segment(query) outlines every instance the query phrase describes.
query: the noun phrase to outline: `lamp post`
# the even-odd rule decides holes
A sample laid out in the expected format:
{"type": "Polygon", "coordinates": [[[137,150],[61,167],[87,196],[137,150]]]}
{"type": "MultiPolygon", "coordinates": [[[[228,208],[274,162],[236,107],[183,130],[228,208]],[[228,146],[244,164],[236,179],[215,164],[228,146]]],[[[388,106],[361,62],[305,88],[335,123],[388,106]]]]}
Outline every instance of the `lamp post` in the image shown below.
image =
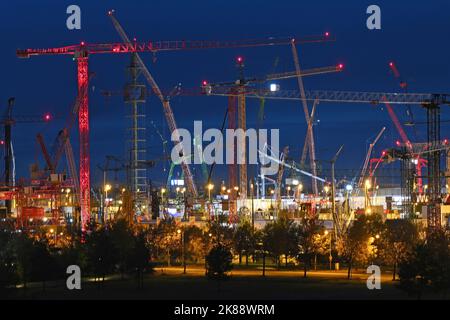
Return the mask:
{"type": "Polygon", "coordinates": [[[105,198],[105,210],[103,219],[105,223],[106,221],[106,217],[108,214],[108,204],[107,206],[108,200],[108,190],[109,192],[112,188],[113,187],[109,184],[105,184],[104,186],[105,198]]]}
{"type": "Polygon", "coordinates": [[[161,188],[161,202],[162,212],[164,216],[165,211],[164,202],[164,195],[166,191],[166,189],[165,188],[161,188]]]}
{"type": "Polygon", "coordinates": [[[187,211],[186,196],[186,189],[184,186],[181,191],[183,196],[183,200],[184,212],[183,216],[184,221],[187,221],[188,219],[187,211]]]}
{"type": "Polygon", "coordinates": [[[331,272],[332,268],[332,259],[333,261],[332,252],[332,233],[327,230],[324,233],[326,237],[328,234],[330,235],[329,240],[329,269],[331,272]]]}
{"type": "MultiPolygon", "coordinates": [[[[208,274],[208,268],[206,256],[205,257],[205,276],[209,275],[208,274]]],[[[209,237],[208,242],[208,252],[209,250],[210,244],[212,236],[212,233],[209,233],[208,236],[209,237]]]]}
{"type": "Polygon", "coordinates": [[[271,198],[271,209],[273,209],[273,202],[274,190],[272,190],[274,189],[270,190],[271,198]]]}
{"type": "Polygon", "coordinates": [[[253,184],[254,178],[250,185],[251,189],[251,214],[252,228],[252,232],[254,232],[255,225],[254,212],[254,182],[253,184]]]}
{"type": "Polygon", "coordinates": [[[183,274],[186,274],[186,265],[185,248],[185,230],[183,227],[183,231],[180,229],[177,230],[177,233],[180,234],[181,238],[182,251],[183,269],[183,274]]]}
{"type": "Polygon", "coordinates": [[[208,191],[208,196],[210,203],[211,201],[211,191],[213,190],[214,186],[214,185],[210,183],[210,185],[209,183],[207,187],[208,191]]]}

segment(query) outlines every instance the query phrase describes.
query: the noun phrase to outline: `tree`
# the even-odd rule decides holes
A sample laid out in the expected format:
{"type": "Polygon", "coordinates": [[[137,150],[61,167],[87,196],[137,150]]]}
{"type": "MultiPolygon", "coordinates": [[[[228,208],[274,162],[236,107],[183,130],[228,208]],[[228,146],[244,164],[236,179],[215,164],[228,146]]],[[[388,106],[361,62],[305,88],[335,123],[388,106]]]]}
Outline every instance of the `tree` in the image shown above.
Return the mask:
{"type": "Polygon", "coordinates": [[[385,231],[381,236],[379,242],[379,256],[383,263],[393,267],[393,282],[396,278],[398,264],[410,255],[418,241],[419,236],[417,227],[410,219],[397,219],[395,220],[387,220],[385,223],[386,227],[385,231]]]}
{"type": "Polygon", "coordinates": [[[228,271],[232,270],[232,255],[230,251],[227,247],[222,244],[218,244],[214,246],[206,257],[207,267],[207,274],[209,278],[216,279],[220,280],[226,277],[228,271]]]}
{"type": "Polygon", "coordinates": [[[249,254],[253,252],[255,248],[255,240],[253,232],[253,228],[249,222],[245,221],[236,228],[233,235],[233,246],[234,250],[238,253],[239,257],[239,264],[243,263],[242,262],[242,255],[245,254],[246,258],[246,265],[248,265],[248,258],[249,254]]]}
{"type": "Polygon", "coordinates": [[[351,277],[353,267],[357,264],[367,263],[373,256],[374,242],[376,235],[382,234],[384,226],[381,215],[376,214],[369,215],[362,215],[357,218],[349,229],[347,233],[342,236],[337,243],[337,248],[340,255],[347,264],[348,268],[348,279],[352,278],[351,277]]]}
{"type": "Polygon", "coordinates": [[[233,229],[220,223],[216,221],[213,221],[209,223],[207,235],[211,234],[212,242],[217,244],[220,243],[227,247],[232,247],[233,245],[233,229]]]}
{"type": "Polygon", "coordinates": [[[184,240],[185,246],[185,254],[187,259],[196,263],[203,259],[208,251],[206,247],[207,247],[207,243],[205,243],[205,239],[207,240],[209,239],[209,235],[204,236],[203,231],[195,225],[185,226],[184,232],[185,242],[184,240]]]}
{"type": "Polygon", "coordinates": [[[13,233],[9,231],[0,231],[0,290],[16,283],[18,279],[18,273],[14,250],[14,246],[12,245],[13,239],[13,233]]]}
{"type": "Polygon", "coordinates": [[[31,280],[31,275],[33,262],[32,258],[33,254],[33,240],[25,234],[21,233],[14,237],[12,244],[15,254],[15,260],[17,263],[17,268],[18,274],[23,283],[25,288],[27,287],[27,283],[31,280]]]}
{"type": "Polygon", "coordinates": [[[116,220],[111,226],[110,234],[112,243],[116,250],[117,255],[117,259],[119,270],[121,274],[121,278],[123,279],[124,274],[127,270],[127,264],[128,256],[133,247],[134,243],[134,238],[133,231],[130,227],[129,222],[125,218],[121,218],[123,219],[116,220]]]}
{"type": "Polygon", "coordinates": [[[157,245],[156,250],[156,254],[158,257],[165,254],[167,261],[167,265],[170,266],[172,252],[173,252],[179,249],[179,237],[176,231],[176,224],[174,218],[167,218],[161,220],[154,231],[153,237],[157,245]]]}
{"type": "Polygon", "coordinates": [[[409,255],[399,263],[400,288],[411,294],[416,294],[418,299],[422,297],[424,290],[427,288],[433,289],[435,292],[443,294],[445,296],[450,288],[450,236],[443,230],[435,230],[428,234],[427,239],[418,243],[409,255]]]}
{"type": "Polygon", "coordinates": [[[33,262],[30,269],[30,277],[32,280],[41,281],[44,292],[46,288],[46,281],[50,280],[56,276],[58,267],[57,268],[56,260],[50,253],[47,242],[43,240],[35,241],[32,243],[31,259],[33,262]]]}
{"type": "Polygon", "coordinates": [[[154,271],[150,264],[151,256],[150,251],[147,245],[147,237],[146,232],[141,230],[137,234],[134,238],[132,248],[129,253],[127,257],[128,258],[127,265],[129,266],[129,270],[135,271],[138,285],[138,288],[143,288],[144,281],[144,273],[147,271],[154,271]]]}
{"type": "Polygon", "coordinates": [[[298,251],[297,239],[295,227],[292,220],[290,220],[284,217],[280,217],[276,222],[270,223],[266,225],[263,231],[263,241],[267,247],[268,251],[272,254],[275,259],[277,263],[278,268],[280,268],[280,257],[283,253],[285,256],[285,263],[287,267],[288,255],[296,255],[298,251]]]}
{"type": "Polygon", "coordinates": [[[87,252],[87,256],[88,268],[92,271],[96,278],[102,278],[103,283],[106,275],[114,270],[114,266],[117,261],[117,251],[112,240],[111,233],[105,228],[103,227],[98,229],[91,232],[86,238],[86,242],[85,244],[87,252]]]}
{"type": "Polygon", "coordinates": [[[299,254],[303,261],[304,269],[304,276],[306,279],[307,275],[308,266],[310,266],[312,257],[319,253],[322,248],[324,244],[322,240],[324,228],[319,222],[317,216],[310,216],[304,215],[301,220],[297,228],[297,235],[299,251],[299,254]]]}

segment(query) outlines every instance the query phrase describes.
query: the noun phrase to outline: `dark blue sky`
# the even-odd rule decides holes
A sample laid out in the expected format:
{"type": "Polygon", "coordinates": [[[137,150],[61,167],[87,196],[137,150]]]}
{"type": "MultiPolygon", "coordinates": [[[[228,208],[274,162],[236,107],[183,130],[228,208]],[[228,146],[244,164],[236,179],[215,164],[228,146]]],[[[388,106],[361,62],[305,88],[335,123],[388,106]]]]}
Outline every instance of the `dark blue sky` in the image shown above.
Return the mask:
{"type": "MultiPolygon", "coordinates": [[[[305,45],[300,48],[300,57],[303,68],[332,65],[341,62],[345,64],[345,73],[305,78],[306,89],[328,89],[362,91],[400,91],[387,65],[390,60],[396,61],[403,78],[408,81],[411,92],[449,92],[450,2],[444,0],[430,1],[232,1],[56,1],[42,0],[38,1],[2,1],[0,5],[0,32],[2,40],[0,106],[5,109],[8,96],[16,96],[15,114],[24,115],[51,112],[65,119],[76,95],[76,65],[69,56],[37,57],[27,60],[16,59],[15,52],[17,48],[54,47],[78,43],[82,41],[95,43],[116,42],[120,40],[106,14],[107,10],[115,8],[117,17],[129,34],[141,40],[209,39],[220,40],[320,34],[326,31],[333,33],[338,41],[334,43],[305,45]],[[77,3],[82,9],[82,30],[70,32],[66,27],[66,6],[77,3]],[[378,4],[382,10],[382,30],[370,31],[366,28],[366,7],[371,4],[378,4]]],[[[195,87],[204,79],[215,81],[232,80],[237,76],[233,59],[240,54],[246,58],[246,74],[255,75],[294,70],[290,47],[278,47],[159,53],[154,64],[151,55],[142,55],[161,88],[168,88],[180,82],[186,87],[195,87]],[[276,58],[280,62],[274,67],[276,58]]],[[[383,125],[387,127],[386,133],[377,146],[375,152],[391,146],[398,136],[385,109],[377,106],[350,104],[321,104],[318,108],[317,117],[321,121],[315,128],[318,159],[329,159],[341,143],[346,145],[337,165],[338,169],[358,169],[364,160],[368,139],[374,137],[383,125]]],[[[120,98],[111,98],[109,102],[99,94],[99,89],[120,89],[125,82],[125,67],[129,60],[128,56],[95,55],[90,58],[90,69],[97,74],[91,84],[90,108],[91,120],[91,163],[93,180],[98,181],[101,175],[96,165],[104,161],[105,155],[111,154],[124,157],[125,147],[126,110],[120,98]]],[[[281,146],[290,145],[291,157],[299,158],[305,135],[305,122],[300,102],[271,101],[266,104],[266,128],[281,128],[281,146]]],[[[191,128],[194,120],[204,120],[205,126],[220,127],[227,99],[216,97],[179,97],[173,100],[173,108],[179,127],[191,128]]],[[[35,135],[42,131],[50,144],[64,123],[62,119],[47,125],[16,125],[14,132],[14,143],[18,176],[27,176],[28,165],[37,158],[43,165],[43,159],[37,147],[35,135]]],[[[153,97],[147,103],[147,115],[168,138],[160,102],[153,97]]],[[[159,158],[162,148],[161,140],[150,125],[147,136],[149,158],[159,158]]],[[[255,124],[259,104],[255,101],[248,104],[248,127],[255,124]]],[[[156,182],[166,179],[159,167],[148,174],[156,182]]],[[[417,107],[412,108],[417,121],[425,121],[425,112],[417,107]]],[[[280,83],[284,89],[297,89],[294,79],[280,83]]],[[[407,121],[405,107],[394,107],[400,119],[407,121]]],[[[72,133],[76,157],[78,157],[78,135],[75,129],[72,133]]],[[[418,139],[425,139],[425,126],[418,125],[418,139]]],[[[444,107],[442,119],[450,119],[450,112],[444,107]]],[[[450,134],[446,123],[442,126],[443,137],[450,134]]],[[[408,133],[413,141],[413,132],[407,128],[408,133]]],[[[218,167],[218,173],[224,171],[224,167],[218,167]]],[[[200,176],[200,167],[194,170],[200,176]]]]}

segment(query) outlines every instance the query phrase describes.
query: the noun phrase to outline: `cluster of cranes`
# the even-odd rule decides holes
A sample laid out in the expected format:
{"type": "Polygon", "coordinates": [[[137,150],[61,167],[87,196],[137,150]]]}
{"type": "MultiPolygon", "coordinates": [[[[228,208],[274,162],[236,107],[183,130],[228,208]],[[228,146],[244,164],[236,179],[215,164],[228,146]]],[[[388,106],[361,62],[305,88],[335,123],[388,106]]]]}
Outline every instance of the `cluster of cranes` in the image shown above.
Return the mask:
{"type": "MultiPolygon", "coordinates": [[[[272,38],[256,40],[230,41],[157,41],[139,42],[135,39],[130,39],[115,16],[114,10],[107,12],[122,42],[97,44],[81,42],[75,45],[53,48],[17,50],[17,56],[23,58],[46,55],[67,55],[73,57],[77,64],[78,94],[69,124],[61,132],[57,139],[58,147],[53,158],[46,152],[42,137],[37,137],[44,152],[48,168],[53,171],[63,150],[68,158],[71,176],[78,181],[76,186],[81,212],[82,230],[86,231],[90,217],[90,190],[89,109],[88,89],[89,79],[89,57],[93,54],[133,54],[136,62],[153,93],[161,103],[168,127],[181,154],[186,157],[178,134],[176,121],[169,98],[173,95],[225,96],[229,99],[226,114],[229,129],[246,129],[246,99],[257,99],[263,102],[271,99],[300,101],[305,116],[306,136],[300,161],[303,166],[309,156],[310,173],[300,168],[295,168],[299,173],[311,177],[313,194],[318,195],[318,182],[326,182],[317,173],[313,125],[314,117],[318,103],[339,103],[384,104],[388,110],[412,159],[417,159],[417,169],[421,180],[420,169],[424,163],[420,161],[420,154],[427,154],[429,191],[431,195],[430,206],[434,208],[428,216],[428,225],[432,227],[440,224],[437,209],[439,201],[440,183],[439,159],[443,148],[440,141],[439,112],[441,105],[450,104],[449,96],[444,94],[418,93],[406,93],[406,84],[402,86],[405,90],[401,93],[304,90],[303,77],[321,74],[339,72],[343,70],[343,64],[331,66],[301,70],[297,46],[301,44],[334,41],[328,32],[320,36],[311,36],[299,38],[272,38]],[[240,76],[236,81],[213,83],[203,82],[200,87],[192,89],[179,89],[168,94],[162,91],[139,54],[148,52],[155,54],[162,51],[174,51],[255,47],[266,46],[290,46],[294,62],[295,70],[290,72],[271,74],[261,77],[245,77],[244,72],[244,60],[239,56],[236,61],[240,76]],[[392,104],[413,105],[419,105],[426,108],[428,116],[428,140],[425,149],[418,153],[402,129],[392,109],[392,104]],[[69,139],[70,132],[76,116],[78,119],[80,147],[79,158],[79,181],[69,139]],[[296,77],[298,84],[298,90],[281,90],[277,87],[261,88],[255,84],[296,77]]],[[[239,185],[240,197],[245,199],[248,195],[248,187],[247,164],[229,164],[229,183],[231,187],[239,185]]],[[[193,200],[199,196],[192,172],[186,160],[182,160],[181,164],[189,198],[193,200]]],[[[265,155],[277,160],[281,167],[277,179],[277,199],[281,199],[281,183],[284,167],[289,167],[285,160],[288,154],[288,148],[284,148],[281,157],[276,156],[279,152],[273,149],[274,155],[265,155]]],[[[373,148],[383,133],[384,127],[371,145],[362,170],[361,177],[365,176],[373,148]]],[[[239,149],[244,153],[235,155],[246,160],[246,142],[244,138],[239,149]]],[[[333,169],[341,148],[331,162],[333,169]]],[[[392,66],[395,76],[399,78],[398,71],[393,63],[392,66]]],[[[233,199],[237,199],[237,193],[230,195],[233,199]]],[[[332,193],[334,203],[335,190],[333,186],[332,193]]],[[[208,176],[208,182],[211,178],[211,169],[208,176]]],[[[333,204],[333,216],[336,210],[333,204]]],[[[358,180],[359,187],[363,180],[358,180]]]]}

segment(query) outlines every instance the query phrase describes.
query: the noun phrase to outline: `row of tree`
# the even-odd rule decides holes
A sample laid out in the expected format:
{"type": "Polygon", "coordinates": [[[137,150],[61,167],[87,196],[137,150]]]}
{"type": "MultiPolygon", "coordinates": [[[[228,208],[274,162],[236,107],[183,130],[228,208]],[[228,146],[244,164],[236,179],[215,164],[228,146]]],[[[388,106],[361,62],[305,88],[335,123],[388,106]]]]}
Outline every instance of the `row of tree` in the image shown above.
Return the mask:
{"type": "Polygon", "coordinates": [[[420,294],[427,286],[442,291],[449,287],[450,262],[449,237],[444,231],[438,231],[427,237],[412,220],[383,220],[381,216],[375,214],[359,216],[344,235],[338,236],[327,231],[316,217],[304,216],[297,222],[282,216],[258,231],[245,219],[234,227],[221,223],[210,223],[207,228],[201,229],[193,225],[182,225],[171,219],[164,219],[158,224],[145,227],[133,227],[125,220],[118,220],[104,226],[93,226],[91,232],[82,239],[73,233],[59,242],[49,241],[44,232],[31,235],[12,230],[0,232],[0,287],[22,283],[26,286],[29,281],[41,281],[44,288],[46,281],[66,278],[66,267],[74,264],[81,267],[84,275],[91,275],[102,281],[107,274],[118,273],[123,278],[127,275],[135,275],[138,286],[142,288],[144,273],[152,271],[156,264],[169,265],[183,261],[196,264],[205,263],[209,276],[223,276],[230,269],[233,255],[242,263],[244,256],[246,264],[262,258],[265,266],[265,257],[271,257],[279,269],[283,262],[287,266],[290,260],[302,266],[304,278],[318,256],[323,261],[332,256],[334,262],[339,262],[348,268],[348,278],[352,277],[353,268],[366,267],[371,264],[387,267],[393,270],[393,281],[399,273],[401,287],[410,292],[420,294]]]}

